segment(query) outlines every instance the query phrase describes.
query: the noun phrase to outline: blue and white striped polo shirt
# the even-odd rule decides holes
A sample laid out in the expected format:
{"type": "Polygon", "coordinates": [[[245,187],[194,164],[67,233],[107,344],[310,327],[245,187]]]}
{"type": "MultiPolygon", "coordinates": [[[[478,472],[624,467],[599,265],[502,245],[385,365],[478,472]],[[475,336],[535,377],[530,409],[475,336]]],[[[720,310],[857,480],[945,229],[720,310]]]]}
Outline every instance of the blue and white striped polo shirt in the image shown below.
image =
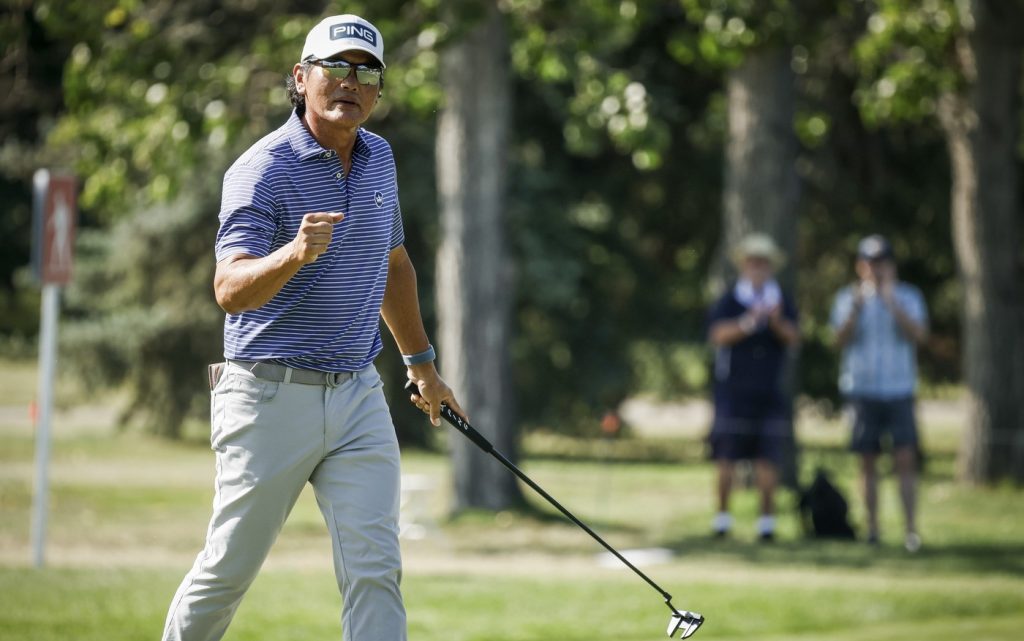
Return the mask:
{"type": "MultiPolygon", "coordinates": [[[[912,396],[916,388],[916,345],[900,328],[893,314],[878,295],[865,297],[852,338],[842,351],[839,382],[840,391],[846,396],[874,399],[898,399],[912,396]]],[[[906,314],[918,323],[928,324],[927,309],[921,292],[914,286],[900,282],[895,285],[894,294],[895,301],[906,314]]],[[[854,300],[854,286],[847,286],[837,294],[831,313],[831,325],[837,329],[843,325],[852,311],[854,300]]]]}
{"type": "Polygon", "coordinates": [[[293,239],[305,214],[317,212],[343,212],[346,218],[335,226],[329,249],[314,262],[303,266],[267,304],[255,310],[227,316],[224,331],[224,357],[243,360],[273,360],[293,367],[326,371],[357,371],[369,365],[382,349],[379,319],[387,279],[389,251],[404,243],[394,159],[390,146],[384,139],[361,128],[354,147],[350,172],[346,177],[336,152],[320,147],[295,112],[284,125],[252,146],[226,171],[215,254],[218,261],[240,253],[264,258],[293,239]]]}

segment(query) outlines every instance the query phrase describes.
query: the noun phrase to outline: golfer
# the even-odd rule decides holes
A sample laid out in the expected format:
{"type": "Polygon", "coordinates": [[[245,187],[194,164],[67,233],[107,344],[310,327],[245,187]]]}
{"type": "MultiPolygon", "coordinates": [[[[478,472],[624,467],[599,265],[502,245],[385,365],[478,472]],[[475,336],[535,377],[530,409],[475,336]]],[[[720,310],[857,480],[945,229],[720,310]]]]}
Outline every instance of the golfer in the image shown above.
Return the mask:
{"type": "Polygon", "coordinates": [[[714,420],[709,440],[718,471],[717,493],[718,509],[711,527],[717,537],[727,537],[733,524],[729,508],[735,464],[739,460],[753,460],[761,498],[757,534],[760,541],[771,542],[775,534],[774,497],[779,469],[790,437],[788,405],[782,391],[783,368],[787,350],[799,342],[796,307],[775,279],[775,273],[785,264],[785,255],[766,234],[751,234],[743,239],[731,254],[740,275],[735,285],[716,302],[709,314],[709,340],[715,348],[714,420]]]}
{"type": "Polygon", "coordinates": [[[379,100],[385,66],[381,33],[369,22],[352,14],[326,18],[311,30],[287,85],[295,110],[285,124],[246,151],[226,173],[216,250],[215,296],[227,314],[224,332],[226,367],[212,378],[212,446],[216,456],[215,498],[205,546],[172,600],[163,635],[164,641],[209,641],[221,638],[305,484],[311,483],[332,539],[335,572],[344,603],[341,619],[345,641],[405,641],[406,619],[399,587],[401,567],[398,537],[399,451],[380,377],[372,364],[382,347],[378,320],[383,317],[420,392],[412,397],[437,426],[441,401],[462,413],[456,400],[433,366],[434,357],[419,312],[415,272],[404,247],[394,159],[388,142],[362,128],[379,100]]]}
{"type": "Polygon", "coordinates": [[[899,492],[905,519],[905,548],[913,553],[921,547],[921,540],[916,527],[917,452],[919,443],[915,414],[916,348],[928,339],[928,315],[923,296],[917,288],[898,279],[895,257],[890,243],[883,236],[873,235],[860,240],[856,263],[857,282],[842,289],[836,296],[831,314],[837,344],[842,350],[839,385],[851,411],[852,425],[851,449],[860,455],[864,499],[867,510],[869,544],[879,544],[877,460],[882,452],[884,439],[891,444],[895,471],[899,479],[899,492]]]}

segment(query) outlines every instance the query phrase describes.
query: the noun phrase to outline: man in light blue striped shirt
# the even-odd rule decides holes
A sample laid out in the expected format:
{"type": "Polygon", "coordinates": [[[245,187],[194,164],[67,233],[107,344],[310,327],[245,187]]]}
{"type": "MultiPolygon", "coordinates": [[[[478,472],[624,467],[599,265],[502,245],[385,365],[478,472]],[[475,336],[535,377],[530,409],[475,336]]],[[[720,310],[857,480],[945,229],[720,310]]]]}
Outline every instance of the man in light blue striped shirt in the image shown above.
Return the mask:
{"type": "Polygon", "coordinates": [[[856,270],[860,281],[841,290],[837,295],[831,312],[831,324],[835,330],[837,343],[842,349],[839,386],[851,409],[853,428],[851,448],[860,455],[863,484],[868,520],[868,539],[872,544],[879,541],[877,502],[877,460],[882,450],[883,436],[891,441],[895,469],[899,477],[900,493],[906,524],[905,547],[914,552],[921,545],[915,522],[916,464],[918,441],[914,404],[916,384],[916,348],[927,340],[928,330],[927,310],[922,295],[916,287],[898,280],[891,245],[880,235],[864,238],[859,244],[856,270]]]}
{"type": "Polygon", "coordinates": [[[171,602],[163,637],[165,641],[210,641],[221,638],[306,482],[311,483],[332,539],[336,575],[343,598],[342,624],[345,641],[405,641],[405,613],[399,588],[401,565],[398,541],[399,451],[381,381],[372,363],[381,350],[380,319],[384,319],[420,392],[411,398],[438,426],[441,402],[462,413],[452,391],[439,376],[419,311],[415,271],[405,249],[394,159],[388,142],[362,128],[379,100],[385,66],[381,33],[370,23],[354,14],[328,17],[311,30],[287,84],[295,111],[284,125],[247,150],[226,173],[216,246],[215,296],[227,314],[224,332],[225,368],[211,367],[211,443],[217,459],[214,507],[205,546],[171,602]]]}

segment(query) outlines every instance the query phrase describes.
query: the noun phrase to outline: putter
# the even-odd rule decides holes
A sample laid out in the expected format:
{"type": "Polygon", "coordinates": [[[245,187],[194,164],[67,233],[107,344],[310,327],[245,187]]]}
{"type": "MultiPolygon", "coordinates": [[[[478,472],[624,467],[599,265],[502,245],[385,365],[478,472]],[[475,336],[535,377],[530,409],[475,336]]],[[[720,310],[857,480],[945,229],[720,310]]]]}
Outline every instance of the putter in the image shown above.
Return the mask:
{"type": "MultiPolygon", "coordinates": [[[[556,508],[572,522],[583,530],[660,594],[671,613],[667,634],[671,638],[681,631],[681,639],[689,638],[698,630],[705,620],[703,616],[695,612],[677,609],[671,604],[672,596],[626,558],[589,527],[563,506],[501,453],[480,433],[446,404],[441,403],[440,414],[444,419],[486,453],[492,456],[556,508]]],[[[413,381],[409,381],[405,387],[406,391],[419,396],[419,389],[413,381]]]]}

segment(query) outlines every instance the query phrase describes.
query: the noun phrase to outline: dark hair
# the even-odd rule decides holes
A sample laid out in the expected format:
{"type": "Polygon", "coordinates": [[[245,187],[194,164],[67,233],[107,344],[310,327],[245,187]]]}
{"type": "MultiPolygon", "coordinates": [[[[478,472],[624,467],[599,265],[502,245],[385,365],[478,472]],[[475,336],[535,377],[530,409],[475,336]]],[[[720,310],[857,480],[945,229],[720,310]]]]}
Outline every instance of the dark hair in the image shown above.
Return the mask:
{"type": "MultiPolygon", "coordinates": [[[[297,91],[294,74],[289,74],[286,79],[286,88],[289,100],[291,104],[299,116],[303,116],[305,109],[305,97],[297,91]]],[[[302,68],[303,74],[307,74],[312,66],[312,63],[304,61],[300,63],[302,68]]]]}

